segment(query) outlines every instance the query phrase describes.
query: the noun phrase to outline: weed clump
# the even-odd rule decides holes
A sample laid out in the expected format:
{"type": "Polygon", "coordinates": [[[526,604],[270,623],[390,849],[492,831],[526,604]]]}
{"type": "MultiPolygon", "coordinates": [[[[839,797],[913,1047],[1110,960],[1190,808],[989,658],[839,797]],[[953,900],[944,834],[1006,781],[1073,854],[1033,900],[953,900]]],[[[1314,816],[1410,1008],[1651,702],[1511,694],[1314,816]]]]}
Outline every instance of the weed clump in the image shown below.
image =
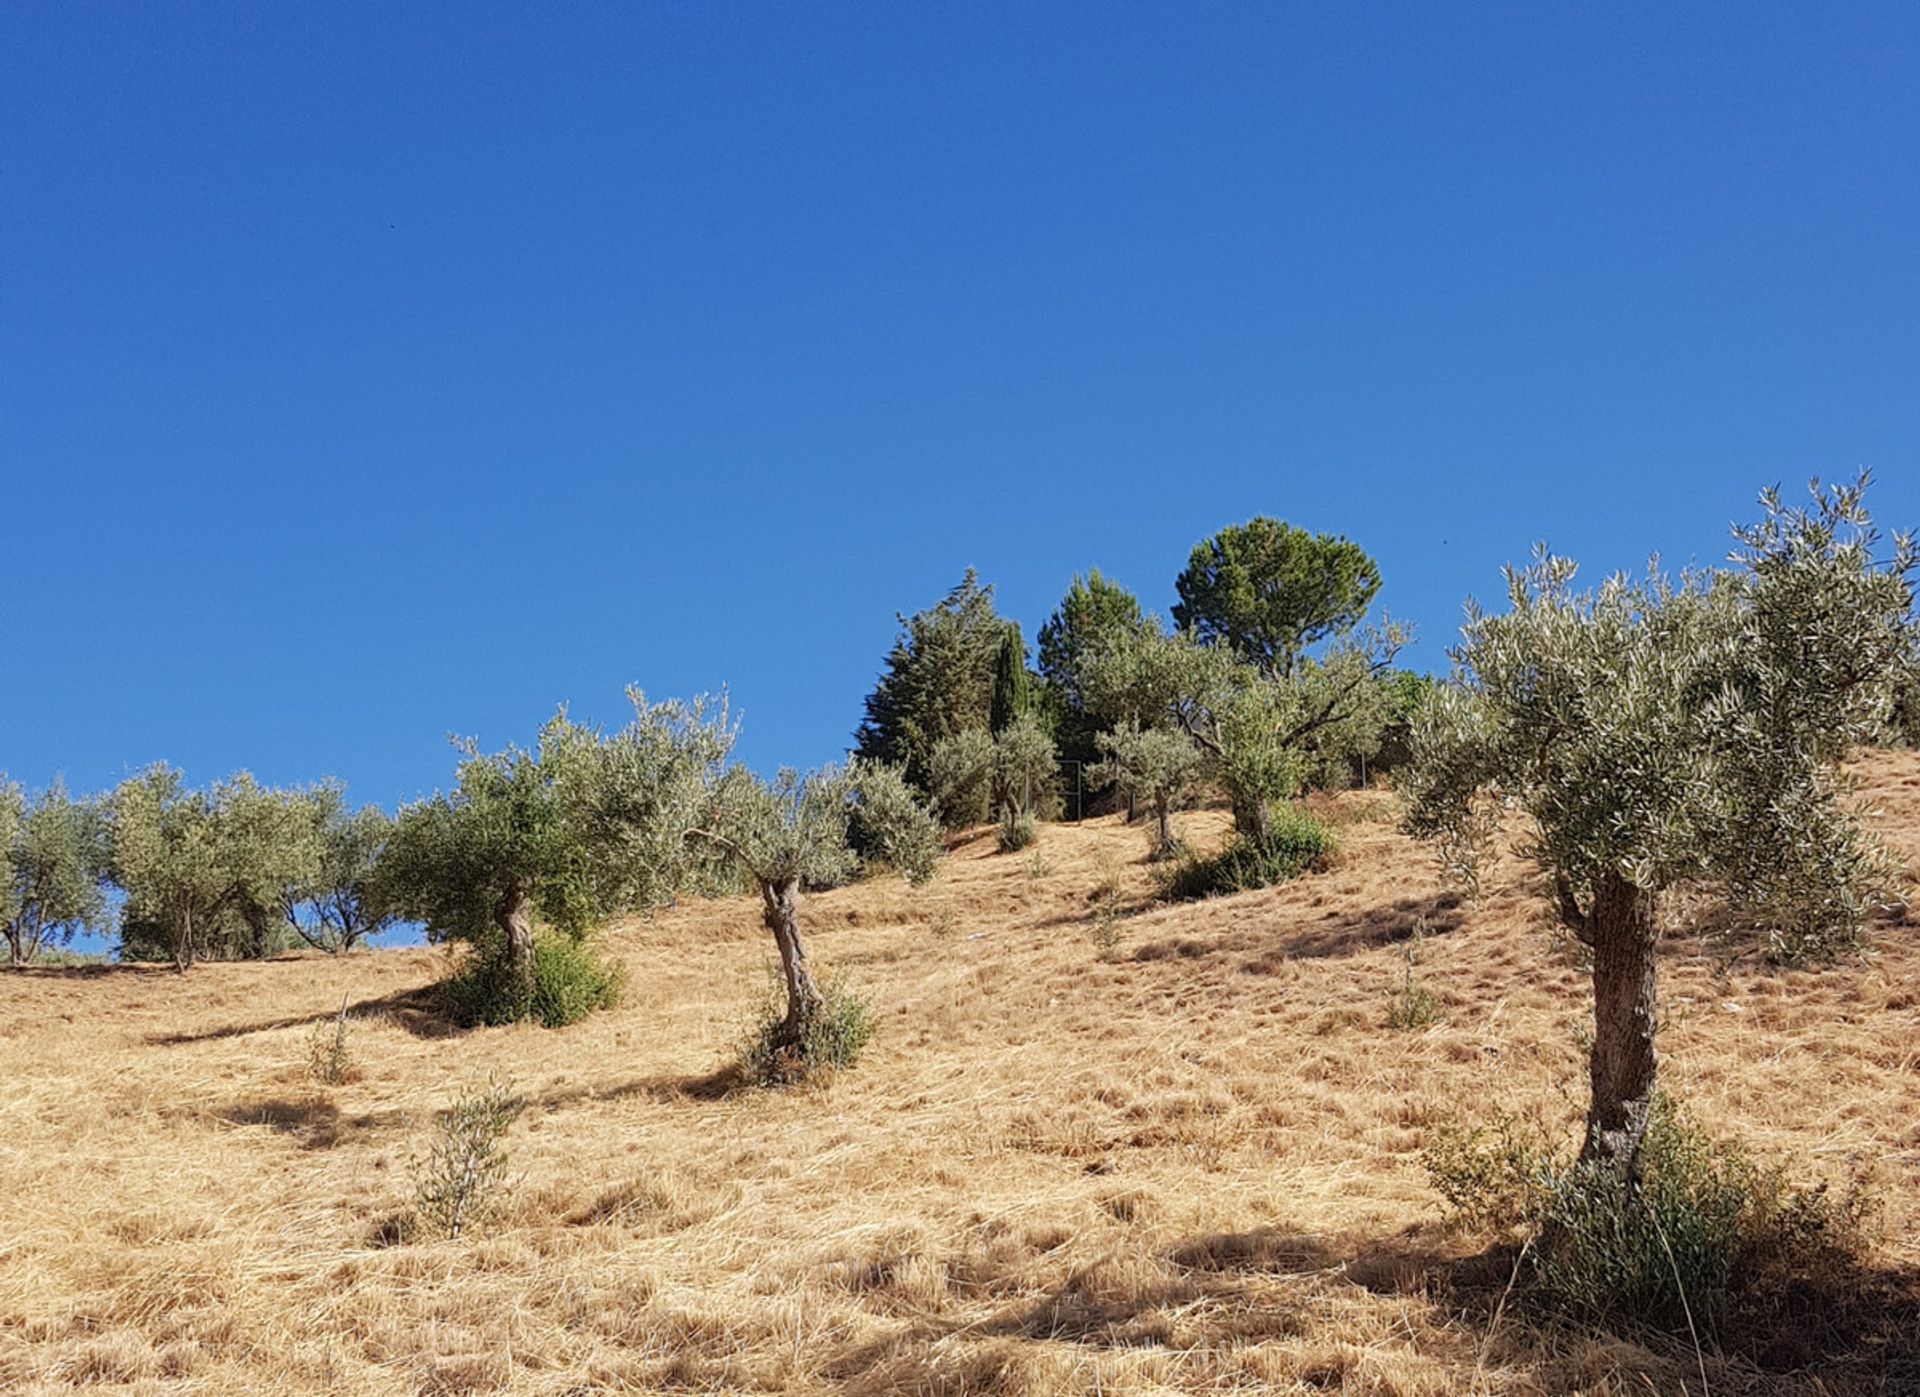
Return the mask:
{"type": "Polygon", "coordinates": [[[1739,1146],[1717,1144],[1667,1098],[1657,1098],[1635,1175],[1606,1162],[1562,1159],[1512,1116],[1501,1116],[1468,1133],[1451,1132],[1426,1150],[1428,1177],[1457,1220],[1472,1227],[1521,1227],[1526,1245],[1517,1273],[1516,1295],[1537,1310],[1616,1330],[1650,1329],[1674,1335],[1712,1336],[1760,1277],[1788,1278],[1857,1251],[1864,1241],[1866,1205],[1858,1189],[1838,1198],[1824,1187],[1792,1189],[1779,1169],[1761,1167],[1739,1146]]]}
{"type": "Polygon", "coordinates": [[[820,1074],[853,1067],[872,1038],[875,1027],[870,1005],[836,977],[822,982],[820,1003],[802,1020],[797,1036],[788,1025],[776,983],[751,1030],[740,1056],[740,1074],[747,1082],[768,1088],[794,1085],[820,1074]]]}
{"type": "Polygon", "coordinates": [[[1003,852],[1017,852],[1032,845],[1037,837],[1037,823],[1034,816],[1029,812],[1017,810],[1010,805],[1003,808],[997,827],[998,847],[1003,852]]]}
{"type": "Polygon", "coordinates": [[[1266,888],[1327,864],[1338,849],[1338,832],[1331,823],[1294,803],[1276,806],[1265,838],[1234,837],[1220,852],[1209,857],[1186,856],[1174,864],[1164,880],[1165,895],[1175,900],[1189,900],[1266,888]]]}
{"type": "Polygon", "coordinates": [[[508,1156],[501,1142],[527,1104],[509,1085],[489,1076],[486,1086],[464,1093],[439,1115],[437,1135],[415,1167],[414,1235],[459,1238],[465,1230],[480,1226],[500,1214],[509,1185],[508,1156]]]}
{"type": "Polygon", "coordinates": [[[1412,938],[1404,946],[1405,965],[1403,982],[1389,1004],[1387,1022],[1389,1029],[1410,1030],[1429,1026],[1440,1018],[1440,1006],[1437,997],[1419,981],[1416,972],[1425,935],[1424,919],[1416,925],[1412,938]]]}
{"type": "Polygon", "coordinates": [[[352,1079],[354,1071],[347,1040],[347,997],[343,995],[339,1014],[331,1020],[323,1020],[315,1025],[309,1044],[307,1071],[310,1078],[330,1086],[342,1085],[352,1079]]]}
{"type": "Polygon", "coordinates": [[[503,945],[484,947],[443,987],[449,1015],[465,1026],[495,1026],[530,1019],[552,1029],[580,1021],[594,1010],[616,1006],[624,989],[624,968],[600,957],[590,947],[567,936],[545,936],[535,940],[531,984],[516,975],[503,945]]]}

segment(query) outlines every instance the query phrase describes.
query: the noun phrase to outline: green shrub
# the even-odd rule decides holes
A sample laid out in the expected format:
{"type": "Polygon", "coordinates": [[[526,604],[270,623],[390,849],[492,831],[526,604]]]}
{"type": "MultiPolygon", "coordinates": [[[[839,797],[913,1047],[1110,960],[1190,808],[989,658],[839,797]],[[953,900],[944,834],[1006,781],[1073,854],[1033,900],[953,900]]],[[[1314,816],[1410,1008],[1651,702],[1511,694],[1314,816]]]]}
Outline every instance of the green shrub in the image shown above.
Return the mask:
{"type": "Polygon", "coordinates": [[[998,826],[998,841],[1001,852],[1016,852],[1030,846],[1037,837],[1037,822],[1031,813],[1020,811],[1011,806],[1005,806],[1002,810],[998,826]]]}
{"type": "Polygon", "coordinates": [[[798,1043],[786,1039],[783,998],[775,975],[765,1005],[757,1017],[741,1055],[740,1071],[746,1080],[760,1086],[773,1087],[797,1084],[813,1075],[853,1066],[873,1036],[874,1024],[869,1004],[834,976],[821,983],[822,1001],[806,1022],[798,1043]]]}
{"type": "Polygon", "coordinates": [[[1425,1152],[1429,1178],[1456,1217],[1470,1225],[1522,1225],[1530,1239],[1519,1294],[1536,1308],[1614,1329],[1650,1328],[1674,1334],[1712,1334],[1740,1282],[1760,1274],[1787,1275],[1858,1245],[1863,1211],[1857,1193],[1836,1200],[1823,1188],[1792,1190],[1779,1170],[1761,1167],[1738,1146],[1717,1144],[1666,1098],[1657,1098],[1634,1179],[1604,1162],[1561,1159],[1511,1117],[1503,1116],[1469,1134],[1445,1136],[1425,1152]]]}
{"type": "Polygon", "coordinates": [[[1260,841],[1236,835],[1219,853],[1209,857],[1187,856],[1174,865],[1164,882],[1166,895],[1179,901],[1266,888],[1325,865],[1339,847],[1336,827],[1296,803],[1278,805],[1270,817],[1268,835],[1260,841]]]}
{"type": "Polygon", "coordinates": [[[347,999],[344,995],[338,1015],[324,1019],[315,1025],[309,1041],[308,1076],[327,1085],[343,1085],[355,1075],[347,1042],[347,999]]]}
{"type": "Polygon", "coordinates": [[[1426,925],[1424,918],[1417,921],[1412,936],[1404,946],[1405,967],[1403,983],[1390,1002],[1387,1021],[1389,1029],[1408,1030],[1429,1026],[1440,1018],[1440,1002],[1419,980],[1416,972],[1424,942],[1426,925]]]}
{"type": "Polygon", "coordinates": [[[526,1100],[490,1076],[485,1087],[466,1091],[438,1117],[438,1131],[425,1156],[415,1162],[415,1225],[409,1230],[415,1235],[457,1238],[466,1230],[484,1223],[498,1213],[508,1187],[508,1157],[500,1142],[524,1109],[526,1100]]]}
{"type": "Polygon", "coordinates": [[[462,1024],[496,1026],[531,1018],[552,1029],[579,1021],[595,1010],[617,1005],[624,987],[624,968],[601,958],[586,944],[565,936],[542,936],[535,941],[531,986],[515,975],[503,942],[480,947],[459,973],[446,983],[445,994],[450,1016],[462,1024]]]}

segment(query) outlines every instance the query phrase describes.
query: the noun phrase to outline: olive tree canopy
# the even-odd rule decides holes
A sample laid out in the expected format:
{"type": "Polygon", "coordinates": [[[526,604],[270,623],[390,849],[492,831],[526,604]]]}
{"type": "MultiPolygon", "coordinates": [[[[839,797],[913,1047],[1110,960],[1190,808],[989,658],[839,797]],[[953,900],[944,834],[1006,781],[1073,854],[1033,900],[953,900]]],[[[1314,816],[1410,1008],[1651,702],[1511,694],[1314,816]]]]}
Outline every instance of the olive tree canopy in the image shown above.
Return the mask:
{"type": "Polygon", "coordinates": [[[17,786],[0,781],[0,923],[8,942],[9,964],[28,965],[45,943],[69,943],[78,931],[105,927],[109,918],[104,883],[107,862],[106,823],[96,801],[72,799],[59,781],[28,799],[17,786]]]}
{"type": "Polygon", "coordinates": [[[1901,535],[1887,561],[1876,560],[1861,482],[1814,492],[1811,509],[1792,509],[1767,490],[1761,523],[1736,529],[1732,568],[1608,579],[1595,591],[1575,592],[1573,563],[1540,550],[1530,567],[1508,570],[1509,611],[1492,616],[1470,605],[1452,680],[1431,696],[1415,724],[1406,787],[1411,831],[1438,842],[1453,868],[1469,880],[1505,812],[1526,815],[1520,848],[1548,874],[1559,919],[1592,948],[1595,1018],[1586,1155],[1634,1166],[1655,1089],[1655,956],[1660,897],[1683,883],[1716,887],[1785,954],[1809,953],[1847,942],[1883,895],[1885,862],[1837,802],[1839,760],[1883,722],[1894,678],[1910,653],[1912,541],[1901,535]]]}

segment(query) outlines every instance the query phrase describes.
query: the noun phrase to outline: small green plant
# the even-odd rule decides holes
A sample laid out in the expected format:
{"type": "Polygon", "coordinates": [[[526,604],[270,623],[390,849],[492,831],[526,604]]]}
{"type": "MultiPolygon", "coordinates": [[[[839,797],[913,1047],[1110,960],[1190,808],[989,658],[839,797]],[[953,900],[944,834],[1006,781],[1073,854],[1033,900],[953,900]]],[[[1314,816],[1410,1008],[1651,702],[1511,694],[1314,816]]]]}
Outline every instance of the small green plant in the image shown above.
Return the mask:
{"type": "Polygon", "coordinates": [[[836,976],[822,981],[820,1002],[803,1021],[797,1042],[789,1031],[777,972],[769,974],[769,995],[755,1021],[741,1054],[740,1069],[745,1080],[764,1087],[790,1086],[824,1072],[828,1073],[853,1066],[873,1036],[874,1022],[869,1004],[836,976]]]}
{"type": "Polygon", "coordinates": [[[497,1026],[530,1018],[552,1029],[579,1021],[593,1011],[617,1004],[624,988],[624,968],[601,958],[586,943],[559,935],[539,937],[535,943],[531,985],[516,976],[503,946],[483,946],[444,987],[450,1015],[461,1024],[497,1026]]]}
{"type": "Polygon", "coordinates": [[[1121,913],[1116,889],[1107,887],[1096,903],[1092,919],[1093,938],[1100,960],[1111,961],[1117,956],[1120,940],[1121,913]]]}
{"type": "Polygon", "coordinates": [[[1430,1146],[1424,1155],[1429,1178],[1457,1220],[1472,1227],[1521,1226],[1528,1238],[1518,1294],[1538,1308],[1599,1326],[1711,1335],[1740,1284],[1762,1274],[1787,1277],[1851,1252],[1861,1241],[1865,1206],[1857,1189],[1838,1199],[1824,1188],[1792,1190],[1780,1170],[1762,1167],[1738,1146],[1718,1144],[1665,1097],[1657,1096],[1634,1174],[1607,1160],[1564,1160],[1512,1116],[1499,1116],[1470,1133],[1450,1132],[1430,1146]]]}
{"type": "Polygon", "coordinates": [[[1002,852],[1016,852],[1032,845],[1037,837],[1037,823],[1031,812],[1019,811],[1010,805],[1002,808],[997,830],[999,847],[1002,852]]]}
{"type": "Polygon", "coordinates": [[[336,1086],[346,1083],[354,1073],[347,1042],[348,998],[344,993],[338,1015],[315,1025],[309,1046],[308,1076],[327,1085],[336,1086]]]}
{"type": "Polygon", "coordinates": [[[1404,948],[1404,980],[1388,1007],[1388,1027],[1398,1030],[1410,1030],[1429,1026],[1440,1018],[1440,1011],[1438,999],[1419,982],[1416,972],[1425,938],[1425,920],[1417,920],[1412,935],[1404,948]]]}
{"type": "Polygon", "coordinates": [[[1207,858],[1185,857],[1173,866],[1162,882],[1167,896],[1175,900],[1190,900],[1269,887],[1326,865],[1338,849],[1338,833],[1334,826],[1297,804],[1287,802],[1274,809],[1266,838],[1257,840],[1238,835],[1218,853],[1207,858]]]}
{"type": "Polygon", "coordinates": [[[497,1216],[509,1187],[508,1156],[501,1142],[526,1106],[524,1098],[490,1075],[485,1086],[467,1091],[439,1115],[437,1134],[415,1167],[415,1215],[419,1233],[453,1239],[497,1216]]]}

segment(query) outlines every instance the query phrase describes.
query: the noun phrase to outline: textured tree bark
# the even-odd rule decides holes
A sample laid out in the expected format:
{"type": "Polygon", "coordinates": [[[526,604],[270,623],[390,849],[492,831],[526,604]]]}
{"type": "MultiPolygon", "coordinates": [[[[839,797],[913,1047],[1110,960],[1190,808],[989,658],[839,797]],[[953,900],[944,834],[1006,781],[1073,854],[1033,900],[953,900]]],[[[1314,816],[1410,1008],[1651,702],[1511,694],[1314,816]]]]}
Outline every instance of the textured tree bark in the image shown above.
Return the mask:
{"type": "Polygon", "coordinates": [[[797,923],[799,886],[797,877],[762,882],[764,906],[763,921],[775,938],[781,958],[783,978],[787,997],[787,1011],[780,1030],[780,1046],[798,1049],[804,1042],[808,1022],[821,1005],[822,997],[811,974],[807,951],[797,923]]]}
{"type": "Polygon", "coordinates": [[[1269,804],[1264,800],[1255,800],[1234,809],[1235,823],[1238,833],[1251,842],[1263,846],[1269,841],[1271,825],[1269,804]]]}
{"type": "Polygon", "coordinates": [[[251,947],[251,959],[264,960],[268,953],[268,915],[265,908],[253,903],[249,902],[244,905],[244,915],[250,931],[251,947]]]}
{"type": "Polygon", "coordinates": [[[530,911],[530,898],[526,888],[515,885],[503,896],[496,910],[495,919],[506,936],[510,960],[515,976],[524,983],[531,984],[534,972],[533,961],[534,945],[530,911]]]}
{"type": "Polygon", "coordinates": [[[190,901],[183,899],[176,903],[175,936],[174,954],[176,972],[183,973],[190,968],[194,960],[194,940],[193,911],[190,901]]]}
{"type": "Polygon", "coordinates": [[[1156,853],[1166,854],[1172,849],[1173,837],[1171,832],[1170,815],[1171,795],[1164,792],[1157,796],[1154,803],[1157,837],[1156,853]]]}
{"type": "Polygon", "coordinates": [[[1590,1065],[1591,1101],[1582,1159],[1609,1161],[1631,1173],[1635,1170],[1648,1122],[1656,1080],[1656,930],[1654,894],[1633,885],[1617,873],[1609,873],[1597,886],[1588,920],[1593,950],[1594,1034],[1590,1065]]]}

